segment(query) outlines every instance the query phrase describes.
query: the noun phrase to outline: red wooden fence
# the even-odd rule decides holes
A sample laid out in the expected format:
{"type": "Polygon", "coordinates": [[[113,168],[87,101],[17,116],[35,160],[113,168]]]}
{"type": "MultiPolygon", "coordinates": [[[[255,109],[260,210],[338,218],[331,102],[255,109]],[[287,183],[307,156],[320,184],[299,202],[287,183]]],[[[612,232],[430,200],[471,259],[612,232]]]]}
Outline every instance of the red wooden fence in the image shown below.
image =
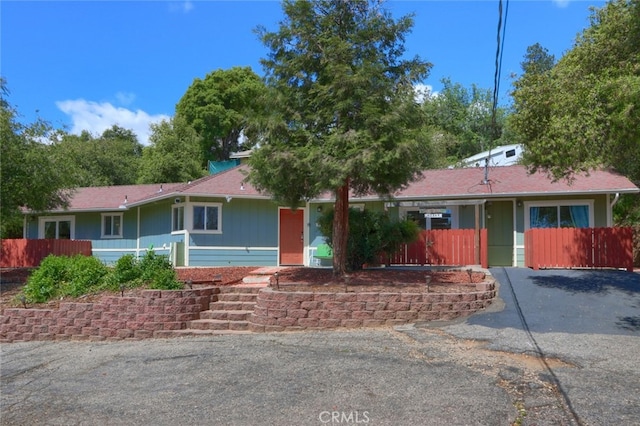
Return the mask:
{"type": "Polygon", "coordinates": [[[477,264],[479,259],[482,267],[488,267],[487,230],[481,228],[478,242],[480,252],[478,258],[476,254],[476,231],[472,229],[464,229],[460,230],[426,230],[421,232],[419,240],[411,244],[402,246],[398,253],[389,257],[388,263],[396,265],[423,265],[427,264],[446,265],[468,265],[477,264]]]}
{"type": "Polygon", "coordinates": [[[88,256],[92,256],[92,246],[91,241],[75,240],[41,239],[36,240],[30,239],[4,239],[1,241],[0,254],[0,267],[37,267],[44,258],[50,254],[69,256],[80,254],[88,256]]]}
{"type": "Polygon", "coordinates": [[[624,268],[629,271],[633,271],[633,252],[632,248],[633,234],[632,228],[539,228],[525,231],[525,266],[535,269],[546,268],[565,268],[576,267],[599,268],[607,267],[614,268],[624,268]]]}

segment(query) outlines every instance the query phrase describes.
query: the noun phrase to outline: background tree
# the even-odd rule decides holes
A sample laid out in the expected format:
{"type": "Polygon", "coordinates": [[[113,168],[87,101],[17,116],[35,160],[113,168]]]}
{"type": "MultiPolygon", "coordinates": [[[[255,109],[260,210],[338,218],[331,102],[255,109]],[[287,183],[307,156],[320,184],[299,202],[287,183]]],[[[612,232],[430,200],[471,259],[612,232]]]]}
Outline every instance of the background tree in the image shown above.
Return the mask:
{"type": "Polygon", "coordinates": [[[530,50],[523,66],[524,73],[514,84],[514,114],[512,124],[522,137],[526,150],[524,158],[532,168],[547,171],[557,178],[569,177],[574,173],[585,172],[595,167],[612,167],[640,184],[640,2],[636,0],[613,0],[600,9],[593,9],[589,26],[577,39],[573,47],[551,69],[546,55],[532,55],[530,50]]]}
{"type": "Polygon", "coordinates": [[[22,216],[20,208],[24,207],[36,211],[43,211],[65,206],[71,193],[72,186],[65,165],[53,162],[50,158],[47,145],[43,142],[52,131],[50,124],[40,120],[28,125],[20,124],[17,120],[18,113],[6,98],[8,94],[5,80],[0,78],[1,95],[0,100],[0,181],[0,233],[3,238],[22,237],[22,216]]]}
{"type": "MultiPolygon", "coordinates": [[[[437,95],[426,97],[423,104],[428,126],[433,130],[434,142],[443,146],[446,158],[446,164],[453,164],[462,159],[481,152],[492,147],[492,120],[491,116],[492,102],[492,95],[490,90],[480,88],[473,84],[470,90],[458,83],[454,83],[449,79],[442,79],[443,87],[437,95]]],[[[497,134],[501,136],[506,114],[504,109],[499,107],[497,117],[497,134]]],[[[501,141],[495,141],[496,146],[501,141]]]]}
{"type": "Polygon", "coordinates": [[[176,116],[168,121],[164,120],[160,123],[151,125],[150,145],[143,148],[143,152],[138,180],[138,183],[186,182],[200,178],[206,174],[206,170],[202,167],[203,161],[200,146],[200,138],[192,127],[188,126],[181,116],[176,116]]]}
{"type": "Polygon", "coordinates": [[[123,185],[136,183],[138,175],[142,153],[142,146],[138,141],[137,136],[130,130],[114,125],[109,129],[105,130],[101,136],[94,138],[88,131],[83,131],[79,136],[59,132],[57,139],[50,148],[52,160],[59,164],[68,164],[70,176],[75,186],[81,187],[94,186],[123,185]]]}
{"type": "Polygon", "coordinates": [[[203,80],[196,78],[176,106],[176,114],[183,117],[187,125],[192,126],[201,137],[202,156],[205,162],[209,160],[217,161],[228,160],[231,153],[236,151],[252,148],[251,135],[245,131],[248,116],[251,112],[256,99],[264,93],[264,84],[260,77],[252,71],[250,67],[234,67],[228,70],[219,69],[208,74],[203,80]]]}
{"type": "Polygon", "coordinates": [[[422,138],[416,137],[424,121],[420,106],[414,100],[414,84],[425,78],[431,65],[417,58],[403,59],[405,36],[413,25],[412,16],[405,16],[396,21],[377,1],[357,1],[347,2],[339,0],[305,1],[286,0],[283,4],[285,17],[276,33],[259,27],[258,34],[270,53],[262,62],[265,68],[268,92],[264,109],[268,113],[256,123],[262,134],[260,147],[250,158],[252,168],[248,179],[259,189],[269,192],[275,199],[293,207],[328,190],[335,195],[333,230],[333,273],[339,276],[345,274],[348,225],[349,193],[362,194],[369,193],[388,194],[416,178],[427,162],[422,138]]]}

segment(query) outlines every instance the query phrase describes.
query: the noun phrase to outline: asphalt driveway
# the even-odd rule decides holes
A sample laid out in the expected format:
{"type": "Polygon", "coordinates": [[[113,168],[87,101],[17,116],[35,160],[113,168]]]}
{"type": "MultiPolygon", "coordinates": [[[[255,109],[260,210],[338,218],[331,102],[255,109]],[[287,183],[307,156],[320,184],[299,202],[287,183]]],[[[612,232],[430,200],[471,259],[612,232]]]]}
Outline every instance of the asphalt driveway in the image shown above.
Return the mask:
{"type": "Polygon", "coordinates": [[[638,425],[640,417],[640,316],[640,274],[620,271],[556,270],[535,271],[522,268],[492,268],[491,272],[500,284],[499,293],[505,306],[494,308],[496,312],[485,312],[458,323],[439,327],[442,331],[461,339],[473,339],[487,342],[487,349],[515,354],[525,354],[540,360],[544,374],[557,390],[559,399],[572,423],[590,425],[621,424],[638,425]]]}
{"type": "Polygon", "coordinates": [[[233,425],[367,424],[378,425],[637,425],[640,418],[640,325],[640,274],[610,271],[533,271],[526,269],[491,269],[499,284],[500,300],[487,312],[452,323],[417,324],[389,329],[380,329],[238,335],[178,339],[110,342],[34,342],[5,344],[0,348],[1,372],[0,425],[148,425],[202,424],[233,425]]]}
{"type": "Polygon", "coordinates": [[[474,316],[468,320],[469,324],[500,328],[509,327],[527,327],[532,332],[544,333],[555,332],[578,334],[583,333],[592,334],[640,336],[640,274],[623,271],[605,270],[542,270],[536,271],[525,268],[491,268],[491,272],[501,285],[500,295],[506,305],[504,311],[498,313],[474,316]],[[522,324],[521,313],[527,324],[522,324]]]}

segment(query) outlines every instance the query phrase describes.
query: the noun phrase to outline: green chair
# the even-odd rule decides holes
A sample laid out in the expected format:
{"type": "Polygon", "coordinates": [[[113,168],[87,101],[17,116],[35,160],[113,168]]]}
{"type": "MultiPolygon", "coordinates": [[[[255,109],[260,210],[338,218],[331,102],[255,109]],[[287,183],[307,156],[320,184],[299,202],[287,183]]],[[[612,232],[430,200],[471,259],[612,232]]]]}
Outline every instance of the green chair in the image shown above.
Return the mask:
{"type": "Polygon", "coordinates": [[[320,259],[332,259],[333,256],[332,249],[328,244],[321,244],[317,246],[316,251],[314,257],[320,259]]]}

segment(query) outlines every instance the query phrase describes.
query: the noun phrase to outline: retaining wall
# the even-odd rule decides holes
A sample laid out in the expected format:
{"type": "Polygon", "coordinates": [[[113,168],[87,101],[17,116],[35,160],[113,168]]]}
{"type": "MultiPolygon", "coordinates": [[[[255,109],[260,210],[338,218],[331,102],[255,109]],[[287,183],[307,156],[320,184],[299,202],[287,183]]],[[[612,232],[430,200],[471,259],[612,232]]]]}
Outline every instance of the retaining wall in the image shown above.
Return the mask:
{"type": "Polygon", "coordinates": [[[59,309],[39,309],[7,308],[0,317],[0,342],[39,340],[106,340],[139,339],[154,337],[171,337],[171,331],[185,329],[188,322],[199,318],[200,311],[209,309],[209,304],[217,299],[219,288],[174,291],[156,290],[144,290],[140,297],[105,296],[97,303],[61,303],[59,309]]]}
{"type": "Polygon", "coordinates": [[[317,292],[298,292],[280,291],[270,288],[262,289],[258,295],[257,304],[250,320],[250,329],[254,331],[283,331],[345,327],[369,327],[392,326],[420,321],[449,320],[469,315],[489,307],[496,295],[494,279],[473,285],[473,291],[461,293],[434,293],[428,292],[416,293],[394,292],[345,292],[341,293],[317,292]]]}

